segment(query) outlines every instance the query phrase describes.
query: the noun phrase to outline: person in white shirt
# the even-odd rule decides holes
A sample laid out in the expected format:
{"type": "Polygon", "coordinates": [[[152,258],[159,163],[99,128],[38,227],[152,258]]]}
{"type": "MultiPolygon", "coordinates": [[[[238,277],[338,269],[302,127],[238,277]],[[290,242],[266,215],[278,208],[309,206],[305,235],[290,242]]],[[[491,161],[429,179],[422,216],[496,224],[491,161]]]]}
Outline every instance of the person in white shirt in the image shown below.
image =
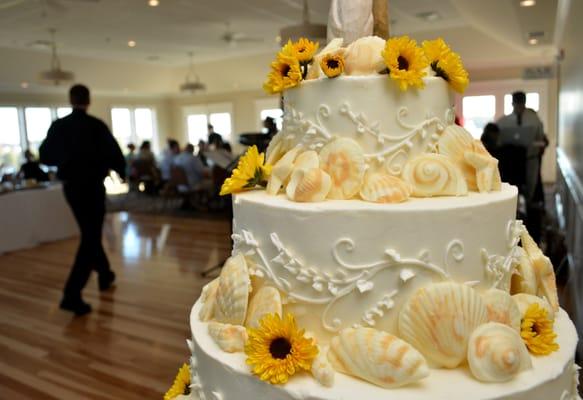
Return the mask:
{"type": "Polygon", "coordinates": [[[161,176],[162,181],[165,182],[169,181],[171,178],[171,169],[174,164],[176,158],[180,152],[179,144],[176,140],[172,139],[168,139],[167,143],[167,147],[164,151],[159,165],[161,176]]]}
{"type": "Polygon", "coordinates": [[[208,174],[200,158],[194,155],[194,146],[190,143],[185,146],[184,151],[175,157],[175,166],[182,168],[186,176],[188,184],[188,188],[178,188],[182,190],[186,189],[192,190],[199,189],[204,179],[208,174]]]}

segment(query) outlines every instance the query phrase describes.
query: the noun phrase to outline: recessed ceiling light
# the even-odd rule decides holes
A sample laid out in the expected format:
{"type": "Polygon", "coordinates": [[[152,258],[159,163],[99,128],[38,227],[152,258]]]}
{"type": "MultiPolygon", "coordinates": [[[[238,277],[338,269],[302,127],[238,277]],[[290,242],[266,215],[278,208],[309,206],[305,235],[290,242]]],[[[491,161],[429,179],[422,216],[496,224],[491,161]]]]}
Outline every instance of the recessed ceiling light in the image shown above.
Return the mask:
{"type": "Polygon", "coordinates": [[[27,89],[29,86],[29,82],[25,81],[23,81],[20,83],[20,87],[24,89],[27,89]]]}
{"type": "Polygon", "coordinates": [[[128,41],[128,46],[132,48],[136,46],[137,45],[136,41],[132,40],[128,41]]]}
{"type": "Polygon", "coordinates": [[[520,6],[523,7],[531,7],[536,5],[536,0],[521,0],[520,2],[520,6]]]}
{"type": "Polygon", "coordinates": [[[528,41],[529,44],[532,45],[536,45],[538,43],[538,39],[534,38],[530,38],[528,41]]]}
{"type": "Polygon", "coordinates": [[[149,0],[148,3],[149,6],[153,7],[157,7],[159,4],[159,0],[149,0]]]}

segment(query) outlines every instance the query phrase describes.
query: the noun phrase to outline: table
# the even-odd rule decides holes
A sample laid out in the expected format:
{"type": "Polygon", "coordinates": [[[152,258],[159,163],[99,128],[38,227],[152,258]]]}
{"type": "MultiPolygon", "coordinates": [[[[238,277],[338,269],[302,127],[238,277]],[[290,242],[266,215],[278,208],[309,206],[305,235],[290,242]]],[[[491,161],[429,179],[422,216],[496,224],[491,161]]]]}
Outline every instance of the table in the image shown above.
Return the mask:
{"type": "Polygon", "coordinates": [[[39,244],[73,237],[78,234],[78,229],[72,213],[67,204],[60,184],[55,184],[47,187],[14,191],[0,195],[0,254],[11,251],[33,247],[39,244]]]}

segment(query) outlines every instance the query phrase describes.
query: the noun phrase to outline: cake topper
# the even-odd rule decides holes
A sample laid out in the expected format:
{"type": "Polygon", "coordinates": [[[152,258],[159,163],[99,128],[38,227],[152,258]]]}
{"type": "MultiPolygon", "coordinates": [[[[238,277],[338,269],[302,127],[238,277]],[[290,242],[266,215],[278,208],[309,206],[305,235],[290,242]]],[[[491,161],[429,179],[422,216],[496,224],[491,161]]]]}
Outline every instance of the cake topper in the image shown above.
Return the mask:
{"type": "Polygon", "coordinates": [[[338,38],[342,38],[345,45],[350,43],[361,37],[374,35],[384,38],[388,38],[389,34],[388,19],[388,0],[364,0],[356,2],[352,0],[332,0],[329,13],[327,37],[329,42],[334,39],[338,38]]]}

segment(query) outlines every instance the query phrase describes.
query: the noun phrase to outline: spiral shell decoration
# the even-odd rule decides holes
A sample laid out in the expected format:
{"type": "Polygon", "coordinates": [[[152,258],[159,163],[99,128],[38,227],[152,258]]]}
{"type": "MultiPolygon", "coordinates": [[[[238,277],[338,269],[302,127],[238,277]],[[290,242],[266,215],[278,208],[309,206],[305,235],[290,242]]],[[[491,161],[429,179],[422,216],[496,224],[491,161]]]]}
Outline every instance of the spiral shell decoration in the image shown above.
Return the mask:
{"type": "Polygon", "coordinates": [[[489,322],[498,322],[510,326],[518,332],[520,331],[521,319],[521,313],[516,303],[510,294],[502,290],[496,289],[490,289],[483,293],[482,298],[486,306],[489,322]]]}
{"type": "Polygon", "coordinates": [[[366,167],[364,152],[358,143],[352,139],[344,138],[338,138],[325,145],[321,150],[319,155],[320,161],[320,168],[330,176],[332,183],[328,198],[335,199],[351,199],[358,193],[362,184],[366,167]]]}
{"type": "Polygon", "coordinates": [[[491,156],[483,145],[480,140],[475,140],[467,130],[457,125],[449,125],[445,129],[437,143],[437,148],[439,153],[450,158],[453,163],[459,167],[465,178],[468,188],[471,190],[483,192],[489,192],[493,190],[500,190],[501,186],[501,180],[498,168],[498,162],[495,158],[491,156]]]}
{"type": "Polygon", "coordinates": [[[559,303],[554,269],[552,263],[549,258],[545,256],[541,250],[528,232],[524,230],[521,236],[521,241],[522,247],[525,251],[531,263],[536,276],[538,284],[537,291],[538,296],[546,298],[556,313],[559,309],[559,303]]]}
{"type": "Polygon", "coordinates": [[[276,314],[280,316],[282,315],[282,302],[280,293],[276,288],[268,286],[262,286],[253,296],[250,301],[245,326],[249,328],[259,328],[259,321],[267,314],[276,314]]]}
{"type": "Polygon", "coordinates": [[[547,311],[547,317],[551,320],[555,320],[555,313],[551,305],[546,299],[538,297],[538,296],[521,293],[511,296],[517,305],[520,312],[521,318],[526,314],[526,312],[531,304],[536,303],[543,309],[547,311]]]}
{"type": "Polygon", "coordinates": [[[267,194],[272,195],[277,195],[279,191],[292,172],[294,167],[294,162],[298,154],[302,148],[298,146],[285,153],[273,166],[266,189],[267,194]]]}
{"type": "Polygon", "coordinates": [[[454,368],[464,361],[467,353],[467,345],[471,332],[478,326],[487,322],[487,310],[481,297],[476,291],[467,285],[450,282],[443,282],[434,284],[418,290],[410,297],[401,310],[399,317],[399,328],[400,336],[419,351],[436,367],[454,368]]]}
{"type": "Polygon", "coordinates": [[[245,258],[242,254],[238,254],[229,258],[224,265],[220,274],[216,297],[216,303],[214,317],[219,322],[227,323],[235,325],[243,325],[246,315],[248,305],[249,295],[251,291],[251,283],[245,258]]]}
{"type": "Polygon", "coordinates": [[[426,197],[451,195],[458,196],[465,195],[469,192],[462,173],[458,167],[452,163],[448,157],[437,154],[423,154],[408,161],[403,168],[402,177],[404,181],[410,184],[413,188],[412,196],[417,197],[426,197]]]}
{"type": "Polygon", "coordinates": [[[247,339],[247,332],[244,326],[225,324],[213,321],[208,324],[208,331],[209,335],[222,350],[229,353],[240,352],[244,351],[244,346],[247,339]]]}
{"type": "Polygon", "coordinates": [[[504,382],[509,380],[517,374],[522,371],[532,368],[532,361],[526,347],[517,331],[504,324],[491,322],[480,326],[473,332],[470,338],[468,348],[468,362],[472,373],[476,379],[485,382],[504,382]]]}
{"type": "Polygon", "coordinates": [[[423,379],[429,375],[429,368],[423,356],[408,343],[388,333],[371,328],[349,328],[343,330],[332,339],[328,355],[328,359],[334,368],[339,372],[357,377],[385,388],[392,388],[402,386],[423,379]]]}
{"type": "Polygon", "coordinates": [[[332,181],[329,175],[319,168],[313,168],[308,170],[300,169],[295,170],[286,189],[286,194],[290,200],[298,202],[319,202],[325,200],[332,187],[332,181]]]}
{"type": "Polygon", "coordinates": [[[200,300],[202,302],[202,306],[199,312],[199,319],[202,321],[209,321],[213,316],[216,300],[216,295],[219,284],[219,278],[216,278],[203,287],[200,300]]]}
{"type": "Polygon", "coordinates": [[[516,249],[518,261],[516,265],[515,271],[511,278],[511,294],[524,293],[534,295],[537,293],[537,278],[531,262],[526,253],[521,247],[517,247],[516,249]]]}
{"type": "Polygon", "coordinates": [[[380,203],[397,203],[405,201],[410,197],[413,187],[399,178],[385,173],[366,173],[363,185],[360,191],[360,197],[366,201],[380,203]]]}
{"type": "Polygon", "coordinates": [[[328,349],[319,348],[318,355],[314,359],[311,368],[311,372],[315,379],[321,384],[326,387],[332,387],[334,383],[335,371],[330,364],[327,357],[328,349]]]}

